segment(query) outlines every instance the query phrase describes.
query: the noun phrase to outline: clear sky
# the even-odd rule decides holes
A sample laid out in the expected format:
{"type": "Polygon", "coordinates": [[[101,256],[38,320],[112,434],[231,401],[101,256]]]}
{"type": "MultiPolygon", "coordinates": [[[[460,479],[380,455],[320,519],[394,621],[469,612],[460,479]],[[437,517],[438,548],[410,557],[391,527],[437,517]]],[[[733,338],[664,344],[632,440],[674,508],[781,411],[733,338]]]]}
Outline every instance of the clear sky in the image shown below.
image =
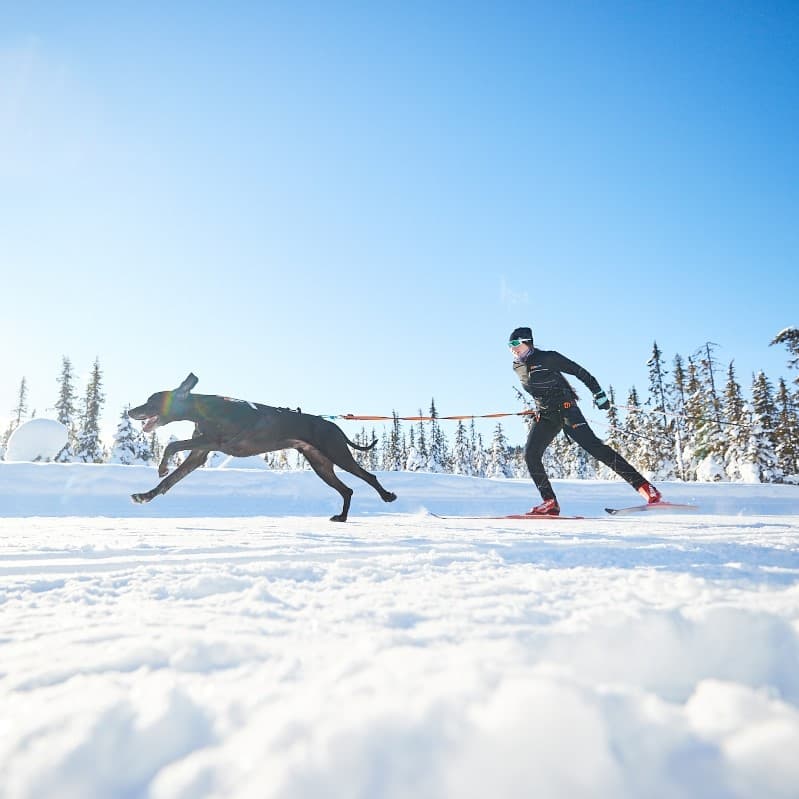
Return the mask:
{"type": "MultiPolygon", "coordinates": [[[[648,357],[655,339],[670,362],[713,340],[723,369],[732,358],[747,389],[753,369],[788,378],[786,349],[767,345],[779,329],[799,324],[799,5],[793,2],[341,3],[75,3],[32,2],[0,5],[0,417],[12,410],[22,375],[29,381],[29,405],[42,417],[55,401],[62,354],[71,357],[82,389],[95,356],[105,376],[106,424],[113,427],[122,408],[197,373],[198,390],[324,413],[414,414],[434,397],[441,415],[518,410],[506,339],[514,326],[530,324],[541,347],[563,351],[624,399],[631,385],[646,391],[648,357]]],[[[511,438],[521,439],[520,419],[506,427],[511,438]]]]}

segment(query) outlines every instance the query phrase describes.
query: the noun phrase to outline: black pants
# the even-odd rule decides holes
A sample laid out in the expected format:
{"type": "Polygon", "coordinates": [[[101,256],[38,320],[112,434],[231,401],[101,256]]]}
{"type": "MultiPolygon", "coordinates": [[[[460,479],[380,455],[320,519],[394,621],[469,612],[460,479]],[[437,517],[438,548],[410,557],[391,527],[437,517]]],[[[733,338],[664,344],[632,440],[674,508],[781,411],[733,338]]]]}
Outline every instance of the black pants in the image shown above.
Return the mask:
{"type": "Polygon", "coordinates": [[[543,500],[555,498],[555,494],[543,466],[542,459],[543,453],[558,433],[563,430],[566,435],[591,455],[606,465],[637,490],[647,480],[619,454],[597,437],[588,424],[579,408],[573,402],[566,407],[559,407],[542,411],[538,420],[533,426],[528,436],[525,448],[525,460],[531,476],[543,500]]]}

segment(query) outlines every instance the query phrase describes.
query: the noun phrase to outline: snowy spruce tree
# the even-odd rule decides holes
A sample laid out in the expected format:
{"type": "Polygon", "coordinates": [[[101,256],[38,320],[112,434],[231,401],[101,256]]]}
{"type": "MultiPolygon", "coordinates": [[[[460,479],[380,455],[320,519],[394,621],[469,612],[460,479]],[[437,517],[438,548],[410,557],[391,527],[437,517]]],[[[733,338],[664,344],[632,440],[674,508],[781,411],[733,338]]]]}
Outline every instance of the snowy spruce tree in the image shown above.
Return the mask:
{"type": "Polygon", "coordinates": [[[459,475],[470,475],[474,474],[473,453],[469,444],[469,437],[466,428],[461,420],[458,420],[456,427],[454,445],[452,457],[452,473],[459,475]]]}
{"type": "Polygon", "coordinates": [[[81,422],[75,454],[78,460],[88,463],[102,463],[105,458],[105,451],[100,438],[100,413],[105,398],[102,389],[102,376],[98,358],[94,363],[85,394],[81,422]]]}
{"type": "Polygon", "coordinates": [[[432,399],[429,412],[430,422],[429,449],[426,469],[431,472],[438,473],[449,471],[449,456],[447,442],[443,431],[438,421],[438,413],[434,399],[432,399]]]}
{"type": "Polygon", "coordinates": [[[750,424],[740,385],[737,381],[733,362],[729,363],[727,380],[724,391],[724,401],[723,405],[724,421],[726,429],[724,459],[725,474],[729,480],[740,482],[752,482],[752,467],[747,462],[750,444],[750,424]]]}
{"type": "MultiPolygon", "coordinates": [[[[371,472],[373,472],[379,469],[379,459],[378,457],[377,444],[370,449],[362,453],[365,457],[365,463],[364,468],[371,472]]],[[[377,434],[373,426],[370,434],[367,436],[363,430],[364,437],[363,446],[370,446],[373,441],[377,440],[377,434]]]]}
{"type": "Polygon", "coordinates": [[[721,429],[721,409],[716,407],[714,382],[712,389],[706,373],[700,372],[700,366],[689,357],[686,390],[685,419],[687,439],[684,458],[686,471],[691,479],[707,482],[715,482],[725,479],[724,460],[725,447],[721,429]]]}
{"type": "Polygon", "coordinates": [[[610,406],[606,412],[607,426],[607,435],[603,438],[610,447],[616,449],[620,445],[619,435],[622,429],[619,412],[616,402],[615,390],[613,386],[609,386],[607,395],[610,402],[610,406]]]}
{"type": "Polygon", "coordinates": [[[639,464],[642,460],[648,443],[646,435],[646,420],[642,409],[639,394],[633,385],[628,394],[625,422],[618,436],[620,453],[631,463],[639,464]]]}
{"type": "Polygon", "coordinates": [[[673,457],[675,477],[681,480],[687,480],[687,474],[683,458],[685,446],[686,430],[685,421],[686,389],[687,379],[682,358],[678,353],[673,360],[672,380],[666,387],[668,411],[671,415],[670,429],[673,448],[673,457]]]}
{"type": "Polygon", "coordinates": [[[502,477],[507,478],[513,476],[513,471],[511,467],[508,450],[508,443],[500,421],[498,422],[494,430],[490,453],[490,458],[487,469],[486,477],[502,477]]]}
{"type": "Polygon", "coordinates": [[[385,471],[390,471],[394,462],[390,456],[390,448],[388,432],[384,429],[381,435],[380,444],[380,468],[385,471]]]}
{"type": "MultiPolygon", "coordinates": [[[[793,327],[788,327],[779,332],[770,343],[770,345],[780,344],[784,344],[792,356],[788,363],[790,369],[799,370],[799,328],[793,327]]],[[[794,383],[799,384],[799,375],[794,379],[794,383]]]]}
{"type": "Polygon", "coordinates": [[[752,397],[749,427],[749,437],[746,462],[751,470],[751,482],[779,482],[783,476],[777,453],[776,430],[776,412],[773,387],[762,370],[754,376],[751,393],[752,397]]]}
{"type": "Polygon", "coordinates": [[[375,466],[385,471],[399,471],[404,468],[403,435],[401,423],[397,412],[392,410],[392,424],[389,432],[384,428],[381,436],[380,453],[375,452],[375,466]]]}
{"type": "Polygon", "coordinates": [[[76,403],[76,397],[74,387],[74,374],[70,359],[66,356],[62,356],[62,363],[61,372],[57,381],[59,389],[58,396],[55,406],[57,420],[65,426],[67,431],[67,443],[54,460],[60,462],[69,462],[75,459],[78,437],[78,429],[76,403]]]}
{"type": "Polygon", "coordinates": [[[775,450],[778,460],[778,465],[785,481],[799,483],[799,412],[784,379],[780,378],[775,399],[775,406],[776,419],[775,426],[775,450]]]}
{"type": "Polygon", "coordinates": [[[158,465],[162,456],[163,448],[154,429],[147,438],[147,451],[148,463],[155,465],[158,465]]]}
{"type": "Polygon", "coordinates": [[[113,440],[112,448],[108,458],[109,463],[129,465],[134,464],[145,464],[149,462],[150,456],[150,450],[149,443],[140,430],[134,427],[128,414],[129,406],[126,406],[122,411],[113,440]]]}
{"type": "MultiPolygon", "coordinates": [[[[378,459],[377,444],[369,450],[354,450],[353,454],[357,462],[365,469],[369,471],[374,471],[379,468],[378,459]]],[[[353,439],[356,444],[366,447],[370,446],[376,437],[375,429],[369,435],[363,426],[359,432],[353,439]]]]}
{"type": "Polygon", "coordinates": [[[28,414],[28,381],[23,377],[19,384],[19,389],[17,392],[17,403],[11,411],[11,418],[5,431],[2,440],[3,451],[4,453],[8,445],[8,440],[13,432],[25,421],[25,418],[28,414]]]}
{"type": "Polygon", "coordinates": [[[419,420],[417,430],[417,436],[416,445],[417,455],[422,464],[422,469],[427,464],[429,457],[429,452],[422,410],[420,408],[418,412],[419,420]]]}
{"type": "Polygon", "coordinates": [[[28,412],[27,398],[28,394],[27,379],[23,376],[21,380],[17,396],[17,402],[14,409],[12,409],[10,422],[2,437],[2,444],[4,452],[7,447],[8,441],[11,435],[24,420],[28,412]]]}
{"type": "Polygon", "coordinates": [[[415,441],[415,432],[412,426],[409,435],[409,440],[407,452],[404,461],[404,470],[413,472],[425,470],[426,458],[423,458],[415,441]]]}
{"type": "Polygon", "coordinates": [[[650,358],[647,363],[649,370],[649,399],[647,403],[649,410],[645,423],[645,434],[648,439],[648,446],[638,450],[641,455],[640,467],[656,480],[673,480],[677,474],[674,458],[674,446],[668,410],[668,394],[663,354],[655,340],[650,358]]]}
{"type": "Polygon", "coordinates": [[[14,429],[20,426],[28,414],[28,406],[27,402],[28,394],[28,388],[26,379],[23,375],[20,384],[17,397],[17,404],[12,412],[13,418],[14,429]]]}
{"type": "MultiPolygon", "coordinates": [[[[367,468],[366,464],[369,452],[355,449],[357,450],[351,450],[357,463],[364,468],[367,468]]],[[[361,430],[352,437],[354,443],[360,446],[365,446],[369,444],[364,426],[361,430]]]]}
{"type": "Polygon", "coordinates": [[[469,435],[470,446],[472,453],[473,475],[479,477],[484,477],[486,473],[487,461],[486,452],[483,444],[482,435],[476,431],[475,419],[472,419],[470,424],[469,435]]]}

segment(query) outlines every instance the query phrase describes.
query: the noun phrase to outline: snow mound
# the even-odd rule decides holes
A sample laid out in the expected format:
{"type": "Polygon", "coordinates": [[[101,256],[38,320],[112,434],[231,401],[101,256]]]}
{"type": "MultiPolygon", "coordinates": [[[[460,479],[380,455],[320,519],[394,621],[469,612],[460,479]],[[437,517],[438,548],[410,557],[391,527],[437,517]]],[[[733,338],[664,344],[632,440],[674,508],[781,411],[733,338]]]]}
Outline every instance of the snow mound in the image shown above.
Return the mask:
{"type": "Polygon", "coordinates": [[[7,461],[52,461],[67,443],[68,434],[66,427],[56,420],[41,418],[35,418],[20,425],[12,434],[9,439],[5,459],[7,461]]]}

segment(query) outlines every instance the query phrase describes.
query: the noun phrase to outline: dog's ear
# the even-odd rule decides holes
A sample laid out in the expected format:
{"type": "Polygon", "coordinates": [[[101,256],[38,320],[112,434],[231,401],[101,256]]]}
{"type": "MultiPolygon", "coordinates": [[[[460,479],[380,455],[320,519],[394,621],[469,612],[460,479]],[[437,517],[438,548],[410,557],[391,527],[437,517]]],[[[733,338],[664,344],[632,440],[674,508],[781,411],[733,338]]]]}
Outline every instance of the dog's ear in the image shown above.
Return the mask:
{"type": "Polygon", "coordinates": [[[192,373],[189,374],[175,391],[175,393],[185,397],[198,382],[198,378],[192,373]]]}

